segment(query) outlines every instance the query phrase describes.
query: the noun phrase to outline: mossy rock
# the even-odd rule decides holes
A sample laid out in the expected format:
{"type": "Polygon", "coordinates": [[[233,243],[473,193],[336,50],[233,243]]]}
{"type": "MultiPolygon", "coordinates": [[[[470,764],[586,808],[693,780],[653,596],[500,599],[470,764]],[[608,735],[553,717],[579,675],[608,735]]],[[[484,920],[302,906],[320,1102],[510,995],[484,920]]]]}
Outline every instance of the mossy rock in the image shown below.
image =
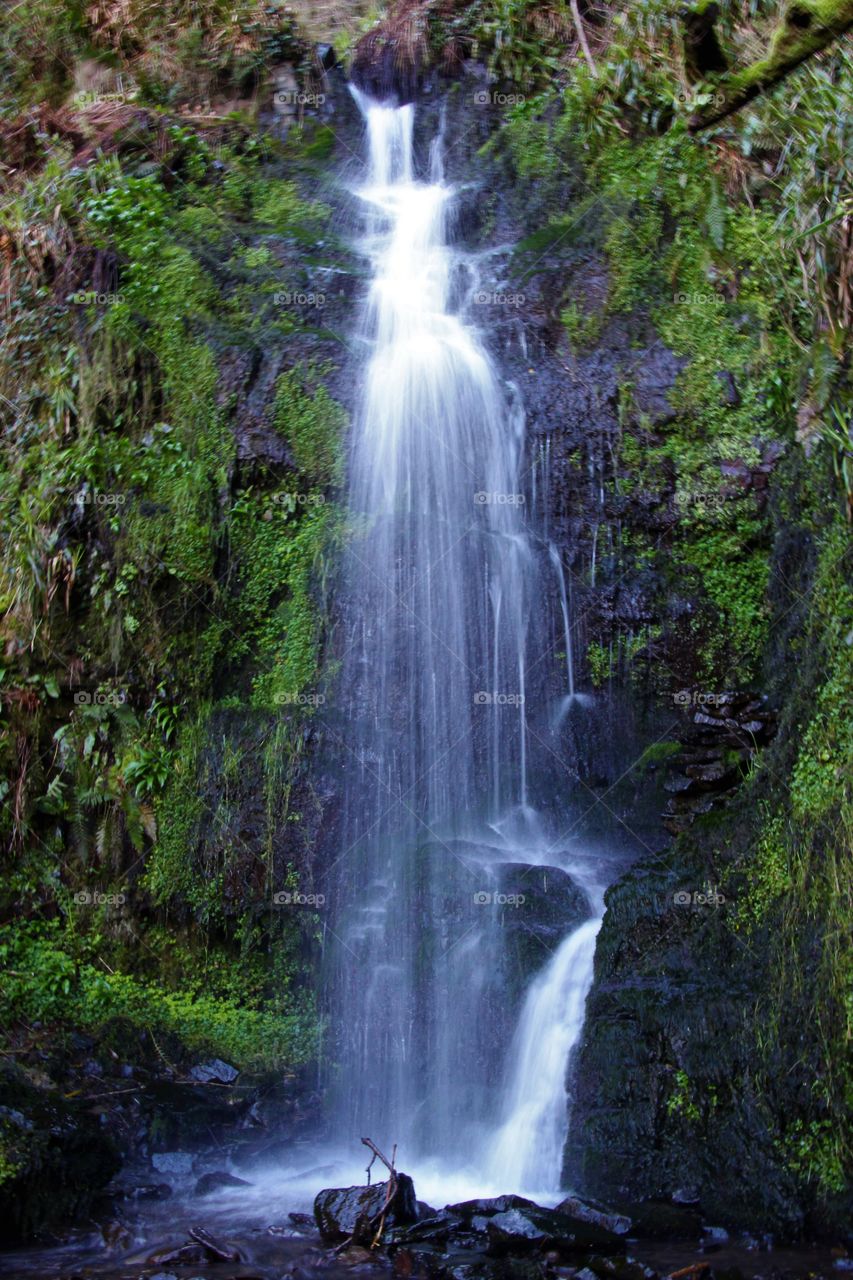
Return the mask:
{"type": "Polygon", "coordinates": [[[17,1069],[4,1069],[0,1077],[0,1242],[9,1243],[40,1235],[88,1216],[99,1192],[116,1173],[121,1164],[116,1145],[90,1112],[54,1093],[35,1088],[17,1069]]]}

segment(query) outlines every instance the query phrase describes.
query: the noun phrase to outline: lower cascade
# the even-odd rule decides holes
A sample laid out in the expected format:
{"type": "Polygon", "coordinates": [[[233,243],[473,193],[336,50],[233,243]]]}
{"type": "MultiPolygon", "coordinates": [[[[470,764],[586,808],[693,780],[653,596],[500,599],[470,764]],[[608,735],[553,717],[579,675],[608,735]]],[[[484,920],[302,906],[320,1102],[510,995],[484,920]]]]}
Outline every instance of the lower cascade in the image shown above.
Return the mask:
{"type": "Polygon", "coordinates": [[[511,1048],[511,1060],[503,1121],[488,1152],[487,1170],[495,1185],[518,1185],[550,1192],[560,1186],[568,1100],[565,1080],[570,1057],[582,1031],[585,1003],[592,978],[594,950],[601,919],[588,920],[568,936],[528,992],[511,1048]]]}
{"type": "Polygon", "coordinates": [[[553,554],[530,524],[522,457],[524,419],[516,388],[503,382],[467,312],[479,287],[478,264],[450,247],[455,191],[443,178],[441,138],[434,140],[421,178],[414,143],[414,107],[378,105],[357,93],[369,144],[368,173],[355,192],[364,218],[361,246],[373,273],[360,334],[367,358],[351,444],[349,502],[352,536],[345,572],[340,689],[347,727],[339,737],[344,799],[336,860],[330,1020],[340,1037],[329,1053],[337,1132],[351,1141],[366,1132],[422,1161],[438,1159],[471,1169],[480,1186],[558,1191],[567,1126],[567,1066],[580,1033],[591,979],[601,891],[595,857],[565,835],[566,797],[556,803],[547,700],[562,708],[574,688],[566,588],[560,575],[559,621],[546,616],[544,576],[553,581],[553,554]],[[534,917],[546,904],[549,928],[537,931],[534,917]],[[557,669],[554,651],[564,642],[564,667],[557,669]]]}

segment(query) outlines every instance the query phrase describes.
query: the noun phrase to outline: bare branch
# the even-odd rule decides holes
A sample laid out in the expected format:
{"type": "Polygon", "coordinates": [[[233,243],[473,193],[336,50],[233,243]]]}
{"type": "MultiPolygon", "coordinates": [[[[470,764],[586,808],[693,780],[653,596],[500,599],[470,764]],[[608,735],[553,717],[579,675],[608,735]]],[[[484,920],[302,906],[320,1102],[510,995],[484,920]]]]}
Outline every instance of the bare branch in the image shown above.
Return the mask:
{"type": "Polygon", "coordinates": [[[578,38],[580,44],[586,61],[591,74],[597,78],[597,69],[587,39],[579,9],[578,0],[570,0],[570,6],[572,17],[578,38]]]}

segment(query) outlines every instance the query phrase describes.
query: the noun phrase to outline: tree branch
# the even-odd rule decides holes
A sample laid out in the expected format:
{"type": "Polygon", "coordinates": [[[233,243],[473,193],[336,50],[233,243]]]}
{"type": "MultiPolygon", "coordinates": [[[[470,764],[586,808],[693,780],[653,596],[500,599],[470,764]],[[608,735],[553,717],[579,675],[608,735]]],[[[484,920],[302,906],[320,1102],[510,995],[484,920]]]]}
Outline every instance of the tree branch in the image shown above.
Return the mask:
{"type": "Polygon", "coordinates": [[[766,57],[716,83],[711,102],[692,116],[688,127],[693,133],[706,129],[739,110],[750,101],[778,83],[810,57],[824,49],[853,26],[853,0],[791,0],[772,36],[766,57]]]}
{"type": "Polygon", "coordinates": [[[570,0],[570,8],[577,36],[590,72],[595,77],[597,77],[597,68],[590,49],[583,24],[579,9],[578,0],[570,0]]]}

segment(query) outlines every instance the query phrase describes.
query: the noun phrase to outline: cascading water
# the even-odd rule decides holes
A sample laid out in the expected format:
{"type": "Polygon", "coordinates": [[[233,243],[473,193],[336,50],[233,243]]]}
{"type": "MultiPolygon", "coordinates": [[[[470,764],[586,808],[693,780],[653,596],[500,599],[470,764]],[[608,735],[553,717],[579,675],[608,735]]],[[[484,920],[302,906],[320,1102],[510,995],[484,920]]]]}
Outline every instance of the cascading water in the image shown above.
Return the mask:
{"type": "Polygon", "coordinates": [[[562,943],[551,962],[532,984],[514,1038],[503,1119],[488,1154],[487,1168],[496,1185],[552,1190],[560,1186],[568,1099],[566,1084],[567,1067],[582,1030],[585,1003],[592,977],[595,941],[602,920],[595,918],[579,927],[562,943]]]}
{"type": "Polygon", "coordinates": [[[544,863],[571,870],[566,852],[547,839],[548,820],[531,801],[533,735],[528,707],[544,700],[549,670],[536,551],[524,521],[525,503],[519,472],[524,421],[511,390],[503,385],[476,332],[462,317],[477,284],[476,269],[447,246],[454,191],[441,178],[440,148],[432,145],[429,182],[416,178],[413,142],[414,111],[360,100],[369,139],[370,172],[357,194],[365,212],[364,250],[373,270],[362,335],[370,353],[353,430],[349,496],[351,526],[343,609],[344,644],[339,685],[348,725],[341,752],[344,786],[340,852],[332,868],[336,884],[330,1019],[339,1037],[330,1054],[338,1073],[331,1081],[338,1133],[400,1143],[409,1157],[470,1163],[476,1151],[484,1184],[493,1170],[513,1185],[559,1186],[559,1157],[566,1126],[565,1065],[582,1020],[597,922],[584,924],[562,945],[530,993],[514,1039],[511,1030],[520,1010],[506,998],[508,914],[520,910],[519,893],[504,892],[507,868],[544,863]],[[530,1159],[510,1172],[506,1165],[514,1126],[523,1129],[530,1159]],[[525,1112],[523,1097],[545,1037],[547,1066],[535,1080],[536,1102],[525,1112]],[[545,1144],[548,1168],[534,1176],[535,1152],[545,1144]]]}

